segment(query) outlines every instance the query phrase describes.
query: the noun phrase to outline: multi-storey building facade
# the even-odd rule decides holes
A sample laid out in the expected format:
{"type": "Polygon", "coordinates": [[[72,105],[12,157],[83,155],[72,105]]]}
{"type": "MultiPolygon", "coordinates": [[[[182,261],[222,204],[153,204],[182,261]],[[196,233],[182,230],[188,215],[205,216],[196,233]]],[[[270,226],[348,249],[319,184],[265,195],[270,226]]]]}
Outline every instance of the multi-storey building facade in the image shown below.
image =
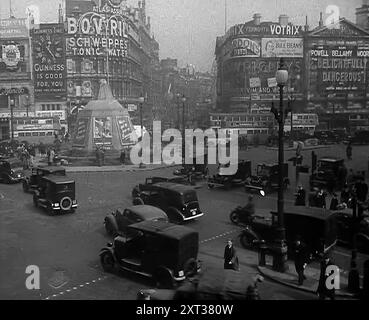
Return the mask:
{"type": "Polygon", "coordinates": [[[25,116],[31,112],[30,108],[34,101],[32,75],[31,51],[29,29],[26,19],[19,19],[12,17],[8,19],[0,20],[0,140],[11,138],[11,117],[25,116]]]}

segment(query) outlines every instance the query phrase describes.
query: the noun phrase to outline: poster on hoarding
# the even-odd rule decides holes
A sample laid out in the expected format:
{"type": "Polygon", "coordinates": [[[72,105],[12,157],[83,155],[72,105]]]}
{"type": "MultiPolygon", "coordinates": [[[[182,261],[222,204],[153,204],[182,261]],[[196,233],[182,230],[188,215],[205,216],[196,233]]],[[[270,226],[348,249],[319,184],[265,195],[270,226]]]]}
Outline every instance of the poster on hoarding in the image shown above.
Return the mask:
{"type": "Polygon", "coordinates": [[[36,98],[48,98],[53,97],[56,95],[61,96],[66,93],[66,70],[64,40],[64,29],[63,24],[42,24],[40,28],[32,31],[33,59],[34,62],[33,67],[35,81],[34,82],[34,90],[36,98]]]}
{"type": "Polygon", "coordinates": [[[12,18],[10,19],[6,19],[0,20],[0,39],[28,38],[29,34],[27,26],[27,20],[23,18],[21,19],[12,18]]]}
{"type": "Polygon", "coordinates": [[[262,57],[269,57],[267,58],[274,57],[279,58],[283,57],[302,58],[303,56],[303,38],[263,38],[261,43],[262,51],[262,57]]]}
{"type": "Polygon", "coordinates": [[[79,118],[76,125],[76,129],[73,144],[77,146],[85,146],[87,143],[87,139],[89,132],[89,124],[90,122],[88,118],[79,118]]]}
{"type": "Polygon", "coordinates": [[[134,144],[136,139],[133,135],[134,133],[134,129],[129,117],[127,116],[121,116],[117,118],[118,127],[121,141],[121,145],[125,146],[134,144]]]}
{"type": "Polygon", "coordinates": [[[24,61],[25,55],[25,47],[19,43],[12,41],[6,41],[4,42],[0,42],[0,71],[16,71],[20,69],[21,65],[24,61]]]}
{"type": "Polygon", "coordinates": [[[94,117],[93,120],[93,134],[94,144],[112,145],[112,118],[110,117],[94,117]]]}

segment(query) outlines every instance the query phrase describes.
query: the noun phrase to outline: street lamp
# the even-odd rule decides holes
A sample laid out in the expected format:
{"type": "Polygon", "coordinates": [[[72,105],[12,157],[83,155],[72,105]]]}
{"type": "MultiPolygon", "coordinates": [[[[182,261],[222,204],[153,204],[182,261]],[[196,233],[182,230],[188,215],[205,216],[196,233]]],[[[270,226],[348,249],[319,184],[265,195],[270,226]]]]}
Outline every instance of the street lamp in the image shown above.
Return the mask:
{"type": "Polygon", "coordinates": [[[14,121],[14,108],[15,102],[14,98],[12,98],[9,94],[8,96],[8,108],[10,109],[11,121],[10,119],[11,135],[11,140],[14,140],[14,125],[13,127],[14,121]]]}
{"type": "Polygon", "coordinates": [[[183,95],[181,99],[182,103],[182,158],[184,158],[185,154],[185,109],[186,97],[183,95]]]}
{"type": "Polygon", "coordinates": [[[280,61],[280,66],[276,73],[276,80],[278,87],[279,85],[280,101],[279,110],[272,108],[272,111],[279,125],[279,141],[278,162],[279,166],[278,179],[279,182],[278,187],[278,209],[277,236],[273,259],[273,269],[280,272],[285,272],[287,269],[287,247],[285,238],[284,217],[284,180],[283,174],[284,160],[284,149],[283,140],[284,128],[285,114],[283,104],[283,89],[288,80],[288,72],[285,66],[283,58],[280,61]]]}
{"type": "MultiPolygon", "coordinates": [[[[144,96],[142,96],[138,98],[139,103],[140,107],[140,118],[141,136],[141,147],[142,152],[144,152],[143,147],[143,134],[144,136],[143,127],[143,112],[142,110],[143,104],[145,100],[144,96]]],[[[145,166],[143,162],[141,162],[139,166],[141,168],[145,168],[145,166]]]]}

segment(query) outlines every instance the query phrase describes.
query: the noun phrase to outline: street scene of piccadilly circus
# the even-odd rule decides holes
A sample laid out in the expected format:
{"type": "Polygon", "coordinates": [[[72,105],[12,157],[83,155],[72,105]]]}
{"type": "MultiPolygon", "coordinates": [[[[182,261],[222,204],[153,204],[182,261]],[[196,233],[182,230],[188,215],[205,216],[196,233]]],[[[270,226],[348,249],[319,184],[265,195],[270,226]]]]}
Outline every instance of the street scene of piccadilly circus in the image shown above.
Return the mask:
{"type": "Polygon", "coordinates": [[[35,0],[31,7],[23,0],[0,3],[0,299],[7,300],[283,300],[367,300],[369,295],[369,110],[367,87],[367,62],[369,51],[369,1],[332,0],[328,5],[296,4],[283,0],[284,6],[271,9],[269,2],[261,0],[250,6],[225,0],[215,4],[205,0],[188,8],[179,0],[161,3],[161,9],[169,13],[165,21],[152,1],[96,0],[47,0],[35,0]],[[203,8],[206,4],[212,8],[211,15],[203,8]],[[179,42],[178,35],[187,41],[179,42]]]}

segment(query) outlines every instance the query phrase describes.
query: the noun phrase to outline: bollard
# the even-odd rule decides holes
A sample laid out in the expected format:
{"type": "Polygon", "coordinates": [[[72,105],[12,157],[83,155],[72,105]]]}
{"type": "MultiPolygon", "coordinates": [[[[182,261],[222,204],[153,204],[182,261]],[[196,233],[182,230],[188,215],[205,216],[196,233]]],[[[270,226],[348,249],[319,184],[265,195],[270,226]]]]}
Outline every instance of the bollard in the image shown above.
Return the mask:
{"type": "Polygon", "coordinates": [[[368,300],[369,298],[369,259],[364,262],[364,268],[363,272],[364,276],[363,283],[363,290],[362,295],[364,300],[368,300]]]}
{"type": "Polygon", "coordinates": [[[265,266],[266,264],[266,253],[268,248],[264,240],[261,240],[259,243],[259,266],[265,266]]]}

